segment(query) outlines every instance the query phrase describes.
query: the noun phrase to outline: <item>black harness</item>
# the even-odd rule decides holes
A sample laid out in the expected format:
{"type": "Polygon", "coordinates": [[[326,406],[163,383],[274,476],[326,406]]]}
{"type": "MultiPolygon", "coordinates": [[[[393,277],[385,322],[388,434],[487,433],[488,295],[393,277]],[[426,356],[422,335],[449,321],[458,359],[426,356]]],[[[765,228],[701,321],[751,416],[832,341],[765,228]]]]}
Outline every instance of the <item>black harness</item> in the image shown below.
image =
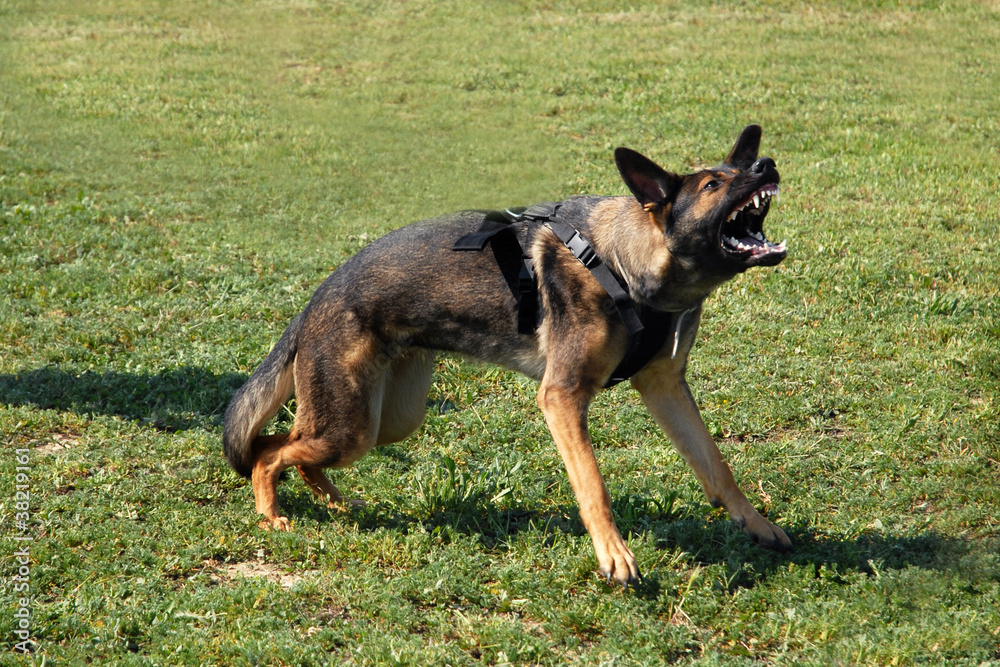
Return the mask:
{"type": "Polygon", "coordinates": [[[555,217],[561,203],[542,203],[530,207],[484,212],[484,218],[477,231],[463,236],[453,246],[454,251],[482,251],[488,242],[492,245],[498,264],[510,266],[518,265],[519,274],[516,297],[518,301],[518,333],[531,334],[537,329],[540,314],[537,281],[531,258],[525,254],[511,225],[518,222],[539,223],[547,225],[573,254],[591,273],[609,295],[629,337],[629,347],[624,358],[612,373],[605,387],[611,387],[629,378],[642,369],[663,346],[670,332],[675,329],[675,353],[680,320],[685,314],[659,311],[635,302],[630,296],[622,280],[597,255],[590,243],[571,225],[555,217]]]}

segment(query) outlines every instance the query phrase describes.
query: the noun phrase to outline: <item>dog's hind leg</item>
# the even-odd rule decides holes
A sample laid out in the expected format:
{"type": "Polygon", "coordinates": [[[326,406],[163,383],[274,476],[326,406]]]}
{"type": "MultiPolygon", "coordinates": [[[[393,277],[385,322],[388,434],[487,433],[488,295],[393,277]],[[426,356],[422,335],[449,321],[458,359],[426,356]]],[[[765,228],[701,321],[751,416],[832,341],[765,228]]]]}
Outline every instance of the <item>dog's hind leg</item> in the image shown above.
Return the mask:
{"type": "Polygon", "coordinates": [[[377,359],[377,346],[356,336],[346,355],[337,353],[329,346],[300,350],[296,360],[296,389],[298,406],[292,431],[283,435],[259,437],[255,442],[256,457],[252,477],[257,510],[265,516],[261,526],[284,530],[290,529],[289,520],[280,512],[276,488],[282,471],[294,466],[310,488],[333,503],[343,503],[344,497],[321,470],[326,467],[344,467],[357,460],[376,444],[387,370],[377,359]]]}
{"type": "MultiPolygon", "coordinates": [[[[283,471],[292,465],[295,459],[311,454],[313,448],[307,443],[298,442],[290,443],[291,433],[258,437],[254,443],[256,458],[252,473],[252,483],[257,511],[265,517],[261,524],[261,528],[272,528],[287,531],[290,527],[287,517],[281,515],[277,497],[277,484],[283,471]]],[[[318,473],[326,479],[320,469],[318,473]]],[[[333,487],[339,497],[341,493],[333,487]]],[[[315,485],[309,485],[316,490],[315,485]]]]}
{"type": "Polygon", "coordinates": [[[327,507],[332,508],[346,505],[359,506],[365,506],[365,501],[353,499],[348,500],[330,480],[320,467],[299,465],[295,467],[302,478],[313,492],[321,498],[327,500],[327,507]]]}
{"type": "MultiPolygon", "coordinates": [[[[277,498],[277,484],[283,471],[294,466],[303,479],[313,492],[326,499],[329,507],[345,504],[362,505],[364,501],[348,500],[324,473],[323,468],[331,466],[344,467],[360,456],[339,457],[332,453],[346,449],[327,437],[304,437],[293,429],[292,433],[258,438],[257,443],[260,448],[253,470],[252,479],[257,511],[265,517],[260,527],[288,530],[290,526],[288,519],[282,515],[277,498]]],[[[373,443],[371,439],[359,437],[349,444],[361,445],[352,449],[355,454],[359,448],[366,452],[373,443]]]]}

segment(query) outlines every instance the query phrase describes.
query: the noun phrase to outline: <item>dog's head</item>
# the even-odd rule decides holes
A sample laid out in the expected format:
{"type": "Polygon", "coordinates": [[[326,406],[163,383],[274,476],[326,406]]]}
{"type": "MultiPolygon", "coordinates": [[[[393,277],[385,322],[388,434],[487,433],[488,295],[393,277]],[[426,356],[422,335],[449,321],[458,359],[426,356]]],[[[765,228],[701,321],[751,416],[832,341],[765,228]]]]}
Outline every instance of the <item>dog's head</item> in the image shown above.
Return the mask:
{"type": "Polygon", "coordinates": [[[763,223],[770,209],[772,199],[778,196],[780,178],[773,159],[767,157],[757,158],[762,128],[750,124],[742,132],[722,165],[687,175],[677,175],[666,171],[641,154],[625,147],[615,150],[616,163],[625,182],[659,229],[665,235],[670,253],[688,271],[726,279],[755,266],[775,266],[786,257],[785,243],[774,244],[764,236],[763,223]]]}

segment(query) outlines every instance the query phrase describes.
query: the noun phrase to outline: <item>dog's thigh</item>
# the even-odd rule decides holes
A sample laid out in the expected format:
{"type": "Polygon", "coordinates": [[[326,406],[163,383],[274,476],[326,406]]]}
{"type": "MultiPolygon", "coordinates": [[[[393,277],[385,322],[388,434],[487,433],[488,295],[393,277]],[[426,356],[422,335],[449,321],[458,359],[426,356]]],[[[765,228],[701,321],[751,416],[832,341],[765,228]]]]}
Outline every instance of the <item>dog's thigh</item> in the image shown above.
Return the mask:
{"type": "Polygon", "coordinates": [[[417,429],[423,421],[426,411],[426,398],[430,387],[434,365],[434,354],[426,350],[413,350],[393,361],[382,379],[383,387],[377,445],[386,444],[403,440],[417,429]]]}
{"type": "Polygon", "coordinates": [[[295,460],[294,465],[303,464],[316,467],[343,467],[357,460],[374,446],[379,432],[387,368],[381,361],[381,349],[374,336],[354,335],[300,347],[295,364],[295,380],[297,407],[294,425],[288,441],[306,441],[314,451],[307,461],[295,460]]]}

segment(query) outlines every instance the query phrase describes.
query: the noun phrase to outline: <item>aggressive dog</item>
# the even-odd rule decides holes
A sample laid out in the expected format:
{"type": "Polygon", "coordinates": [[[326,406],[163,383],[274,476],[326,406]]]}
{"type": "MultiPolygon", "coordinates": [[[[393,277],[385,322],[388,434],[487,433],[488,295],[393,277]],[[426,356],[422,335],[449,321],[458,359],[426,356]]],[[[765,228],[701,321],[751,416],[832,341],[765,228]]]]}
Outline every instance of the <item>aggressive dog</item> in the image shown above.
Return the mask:
{"type": "Polygon", "coordinates": [[[718,286],[754,266],[775,266],[786,257],[785,243],[774,244],[764,236],[763,223],[779,190],[779,174],[772,158],[758,156],[761,128],[746,126],[721,165],[684,175],[672,174],[631,149],[617,148],[614,161],[632,196],[578,196],[559,202],[502,211],[467,211],[402,227],[366,247],[327,277],[260,366],[234,396],[225,414],[223,441],[226,458],[238,473],[250,478],[262,526],[285,530],[290,527],[277,502],[276,485],[283,470],[294,466],[309,487],[332,505],[347,502],[322,469],[349,465],[377,445],[403,440],[422,424],[436,353],[454,353],[515,369],[539,381],[537,402],[565,465],[582,520],[594,543],[600,574],[627,586],[641,576],[634,556],[619,533],[587,429],[588,406],[600,389],[628,378],[654,418],[693,469],[713,506],[722,506],[755,543],[782,551],[792,546],[786,534],[756,511],[740,490],[702,420],[685,379],[686,360],[698,330],[703,300],[718,286]],[[298,402],[293,426],[287,434],[260,436],[259,431],[294,393],[298,402]]]}

